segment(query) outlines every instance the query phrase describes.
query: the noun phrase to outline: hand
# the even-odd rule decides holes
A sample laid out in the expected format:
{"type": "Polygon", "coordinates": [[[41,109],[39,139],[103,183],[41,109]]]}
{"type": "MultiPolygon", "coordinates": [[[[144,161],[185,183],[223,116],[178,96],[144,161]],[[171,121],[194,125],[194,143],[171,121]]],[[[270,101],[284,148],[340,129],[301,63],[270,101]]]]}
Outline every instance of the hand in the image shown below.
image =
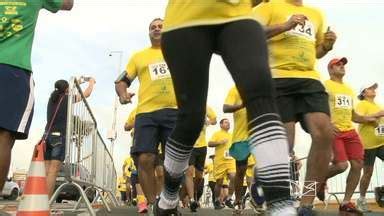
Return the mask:
{"type": "Polygon", "coordinates": [[[91,84],[95,84],[96,82],[94,78],[92,77],[90,77],[88,82],[91,84]]]}
{"type": "Polygon", "coordinates": [[[336,34],[334,33],[336,32],[331,31],[329,26],[326,33],[324,33],[324,40],[322,44],[323,47],[325,51],[329,51],[333,49],[333,46],[337,38],[336,34]]]}
{"type": "Polygon", "coordinates": [[[125,94],[120,96],[119,99],[120,103],[124,105],[125,104],[131,103],[132,102],[131,99],[135,94],[136,93],[129,93],[129,92],[125,94]]]}
{"type": "Polygon", "coordinates": [[[333,135],[336,136],[341,132],[334,124],[332,124],[333,130],[333,135]]]}
{"type": "Polygon", "coordinates": [[[298,25],[304,26],[305,24],[306,19],[307,21],[307,17],[305,15],[299,14],[294,14],[296,15],[292,15],[288,21],[284,24],[287,31],[292,29],[296,27],[298,25]]]}

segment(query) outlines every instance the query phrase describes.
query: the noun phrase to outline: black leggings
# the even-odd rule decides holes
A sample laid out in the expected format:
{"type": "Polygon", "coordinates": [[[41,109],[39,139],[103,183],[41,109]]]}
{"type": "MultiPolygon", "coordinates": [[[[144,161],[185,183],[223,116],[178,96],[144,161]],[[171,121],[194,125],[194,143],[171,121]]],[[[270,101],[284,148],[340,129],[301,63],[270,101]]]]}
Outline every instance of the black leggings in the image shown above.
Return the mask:
{"type": "MultiPolygon", "coordinates": [[[[254,136],[250,143],[252,149],[256,149],[256,145],[273,143],[276,148],[284,147],[286,143],[285,131],[280,121],[274,99],[274,87],[269,67],[267,46],[264,31],[260,24],[253,20],[241,20],[219,25],[190,27],[167,32],[162,35],[162,51],[171,73],[178,107],[178,116],[175,127],[167,143],[166,149],[165,170],[169,175],[165,174],[165,189],[164,198],[171,200],[176,199],[179,184],[182,174],[188,166],[188,161],[194,144],[202,128],[205,119],[209,74],[210,59],[214,53],[220,54],[235,83],[240,95],[247,110],[250,132],[250,137],[254,136]],[[270,132],[268,138],[256,132],[264,128],[270,132]]],[[[262,183],[265,194],[266,200],[272,202],[289,198],[289,191],[288,176],[281,175],[278,180],[274,179],[273,169],[278,168],[281,173],[289,173],[287,157],[284,152],[279,150],[278,160],[271,163],[264,159],[259,161],[260,167],[258,172],[262,171],[262,183]]],[[[215,81],[220,82],[219,76],[215,81]]]]}
{"type": "MultiPolygon", "coordinates": [[[[274,94],[274,89],[272,85],[272,79],[269,67],[266,40],[262,27],[255,20],[241,20],[220,25],[191,27],[176,30],[164,33],[162,37],[162,51],[171,73],[179,111],[176,127],[171,135],[172,139],[182,143],[192,149],[193,145],[199,134],[203,125],[205,117],[209,75],[209,67],[211,58],[213,53],[220,54],[235,82],[241,96],[247,108],[249,103],[260,97],[266,97],[268,102],[274,94]]],[[[265,110],[270,111],[270,105],[265,110]]],[[[220,77],[216,80],[220,83],[220,77]]],[[[262,114],[264,110],[259,110],[262,114]]],[[[251,111],[251,115],[256,113],[251,111]]],[[[249,116],[252,120],[254,116],[249,116]]]]}

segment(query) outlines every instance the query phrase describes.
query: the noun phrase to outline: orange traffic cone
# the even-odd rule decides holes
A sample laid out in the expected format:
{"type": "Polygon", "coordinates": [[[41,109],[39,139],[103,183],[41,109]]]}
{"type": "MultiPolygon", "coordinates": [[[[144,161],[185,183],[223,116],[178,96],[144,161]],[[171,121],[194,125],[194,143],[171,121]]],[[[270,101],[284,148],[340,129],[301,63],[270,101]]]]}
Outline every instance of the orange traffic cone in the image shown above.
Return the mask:
{"type": "Polygon", "coordinates": [[[44,148],[45,144],[43,140],[40,143],[36,145],[34,151],[27,178],[22,198],[18,207],[17,216],[48,216],[50,215],[46,176],[44,157],[44,148]]]}

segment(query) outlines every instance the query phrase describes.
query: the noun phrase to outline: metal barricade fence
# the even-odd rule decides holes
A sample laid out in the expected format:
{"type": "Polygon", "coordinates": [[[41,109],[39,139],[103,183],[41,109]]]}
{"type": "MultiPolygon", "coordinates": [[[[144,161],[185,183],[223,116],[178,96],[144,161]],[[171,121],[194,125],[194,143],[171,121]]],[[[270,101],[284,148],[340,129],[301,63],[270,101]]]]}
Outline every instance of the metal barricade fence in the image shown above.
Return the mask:
{"type": "MultiPolygon", "coordinates": [[[[297,179],[291,179],[291,193],[292,197],[297,198],[304,196],[316,196],[317,187],[315,182],[306,182],[306,192],[303,192],[303,188],[305,181],[306,168],[306,163],[307,157],[295,159],[295,162],[301,162],[302,166],[300,170],[296,170],[296,167],[291,167],[291,172],[296,172],[298,171],[299,175],[297,179]]],[[[342,173],[335,176],[327,180],[327,188],[326,192],[325,208],[327,208],[332,198],[335,198],[338,204],[340,204],[340,200],[344,197],[346,186],[346,182],[349,171],[349,167],[347,170],[342,173]]],[[[384,163],[377,158],[375,165],[373,173],[369,187],[367,193],[367,198],[374,198],[374,188],[384,185],[384,163]]],[[[355,188],[354,197],[359,193],[359,185],[355,188]]],[[[363,173],[362,169],[361,176],[363,173]]]]}
{"type": "Polygon", "coordinates": [[[66,148],[64,168],[66,182],[57,188],[50,201],[50,206],[54,202],[62,189],[67,185],[71,185],[79,191],[80,197],[73,210],[78,210],[82,201],[85,203],[90,215],[96,215],[90,203],[98,201],[99,197],[107,210],[111,211],[106,198],[108,198],[114,206],[118,205],[115,195],[117,174],[114,166],[113,159],[97,129],[97,122],[84,95],[76,78],[72,77],[69,84],[68,107],[67,117],[66,148]],[[87,194],[94,194],[88,197],[87,194]]]}

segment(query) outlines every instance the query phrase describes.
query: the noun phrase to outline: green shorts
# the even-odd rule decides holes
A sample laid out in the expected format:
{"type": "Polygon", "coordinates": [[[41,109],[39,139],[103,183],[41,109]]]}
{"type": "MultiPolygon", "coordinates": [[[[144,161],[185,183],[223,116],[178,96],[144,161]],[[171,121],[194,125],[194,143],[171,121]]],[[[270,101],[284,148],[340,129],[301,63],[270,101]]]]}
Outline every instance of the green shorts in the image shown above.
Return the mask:
{"type": "Polygon", "coordinates": [[[248,141],[239,141],[241,142],[236,142],[232,144],[229,150],[229,154],[237,161],[242,161],[247,160],[250,153],[249,146],[249,145],[248,141]]]}

